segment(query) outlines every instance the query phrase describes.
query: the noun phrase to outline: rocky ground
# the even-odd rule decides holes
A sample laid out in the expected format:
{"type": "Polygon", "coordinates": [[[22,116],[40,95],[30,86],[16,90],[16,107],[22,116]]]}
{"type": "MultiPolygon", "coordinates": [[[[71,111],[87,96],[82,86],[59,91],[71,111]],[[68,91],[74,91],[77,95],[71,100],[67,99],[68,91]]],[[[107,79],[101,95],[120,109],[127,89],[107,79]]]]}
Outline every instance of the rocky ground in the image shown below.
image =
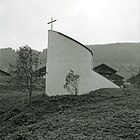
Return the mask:
{"type": "Polygon", "coordinates": [[[101,89],[96,91],[95,91],[88,94],[76,96],[77,95],[70,95],[50,97],[44,95],[42,91],[37,91],[34,93],[33,100],[30,106],[29,103],[28,95],[24,94],[19,91],[0,90],[0,139],[3,140],[139,140],[140,138],[140,89],[101,89]]]}

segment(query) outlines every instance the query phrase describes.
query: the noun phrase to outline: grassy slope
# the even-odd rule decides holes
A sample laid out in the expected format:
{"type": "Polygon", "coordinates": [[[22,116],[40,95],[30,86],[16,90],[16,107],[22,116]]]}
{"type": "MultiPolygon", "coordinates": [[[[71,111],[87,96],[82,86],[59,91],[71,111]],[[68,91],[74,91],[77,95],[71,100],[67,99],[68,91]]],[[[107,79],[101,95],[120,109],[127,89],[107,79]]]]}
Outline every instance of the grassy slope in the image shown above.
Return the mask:
{"type": "Polygon", "coordinates": [[[132,90],[118,89],[102,89],[85,95],[76,96],[70,95],[64,96],[48,97],[45,95],[36,95],[40,93],[39,92],[33,97],[32,110],[28,103],[28,97],[18,92],[8,91],[1,91],[0,96],[0,139],[7,140],[51,140],[55,139],[62,140],[93,140],[91,139],[98,140],[135,140],[140,139],[140,97],[139,90],[132,90]]]}

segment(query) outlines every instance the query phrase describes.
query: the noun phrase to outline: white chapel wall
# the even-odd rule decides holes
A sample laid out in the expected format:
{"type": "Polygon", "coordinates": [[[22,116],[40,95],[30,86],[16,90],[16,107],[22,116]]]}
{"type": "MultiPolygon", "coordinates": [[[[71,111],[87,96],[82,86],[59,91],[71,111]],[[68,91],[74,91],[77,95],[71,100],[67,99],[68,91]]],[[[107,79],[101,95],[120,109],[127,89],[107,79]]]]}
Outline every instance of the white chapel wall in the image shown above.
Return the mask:
{"type": "Polygon", "coordinates": [[[49,42],[48,46],[47,65],[47,84],[46,91],[48,95],[53,95],[68,94],[68,93],[63,87],[65,83],[65,78],[68,73],[73,69],[74,73],[80,75],[79,86],[79,94],[83,94],[101,88],[110,88],[108,87],[114,88],[112,87],[118,88],[118,86],[108,80],[100,75],[96,73],[92,70],[92,66],[91,62],[95,60],[93,60],[91,52],[85,48],[80,44],[64,35],[54,31],[49,31],[49,35],[48,42],[49,42]]]}

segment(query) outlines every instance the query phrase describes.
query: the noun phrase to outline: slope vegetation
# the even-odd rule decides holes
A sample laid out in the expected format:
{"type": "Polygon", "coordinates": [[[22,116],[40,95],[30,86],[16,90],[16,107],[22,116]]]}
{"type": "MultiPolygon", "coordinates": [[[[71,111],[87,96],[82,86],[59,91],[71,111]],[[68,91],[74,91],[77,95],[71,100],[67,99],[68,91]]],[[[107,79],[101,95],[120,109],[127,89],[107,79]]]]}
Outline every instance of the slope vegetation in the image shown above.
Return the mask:
{"type": "Polygon", "coordinates": [[[139,90],[133,89],[100,89],[100,90],[92,92],[88,94],[78,96],[72,95],[49,97],[38,91],[38,93],[34,93],[33,101],[31,107],[28,103],[28,96],[23,94],[18,91],[11,91],[1,90],[0,97],[0,139],[5,140],[65,140],[92,140],[90,139],[99,140],[138,140],[140,137],[140,97],[139,90]]]}

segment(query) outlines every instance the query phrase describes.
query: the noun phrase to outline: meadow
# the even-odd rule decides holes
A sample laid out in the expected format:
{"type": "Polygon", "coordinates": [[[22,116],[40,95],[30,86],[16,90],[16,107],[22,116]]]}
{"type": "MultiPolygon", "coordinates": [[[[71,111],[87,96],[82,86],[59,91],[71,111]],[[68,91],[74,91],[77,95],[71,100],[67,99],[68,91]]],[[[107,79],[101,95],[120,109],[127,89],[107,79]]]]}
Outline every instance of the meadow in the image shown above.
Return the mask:
{"type": "Polygon", "coordinates": [[[140,138],[140,89],[102,89],[82,95],[68,95],[54,96],[50,97],[44,94],[44,90],[35,90],[33,93],[33,97],[32,104],[29,104],[29,96],[27,93],[23,93],[19,90],[9,89],[2,89],[1,87],[0,92],[0,139],[3,140],[139,140],[140,138]]]}

